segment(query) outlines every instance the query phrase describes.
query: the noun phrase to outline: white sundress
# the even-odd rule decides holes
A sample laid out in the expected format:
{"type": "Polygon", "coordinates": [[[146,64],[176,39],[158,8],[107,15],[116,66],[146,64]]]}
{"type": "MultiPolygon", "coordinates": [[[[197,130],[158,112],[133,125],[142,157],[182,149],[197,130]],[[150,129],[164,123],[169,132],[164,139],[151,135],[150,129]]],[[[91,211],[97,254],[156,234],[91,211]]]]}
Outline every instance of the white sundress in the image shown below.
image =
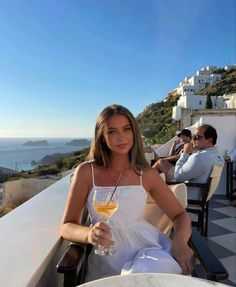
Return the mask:
{"type": "MultiPolygon", "coordinates": [[[[171,246],[171,240],[155,227],[149,223],[144,219],[144,215],[147,198],[147,193],[142,184],[142,176],[140,176],[140,185],[118,186],[115,192],[118,192],[118,208],[111,218],[109,224],[112,229],[112,238],[115,242],[116,253],[111,256],[101,256],[94,253],[94,246],[88,258],[88,272],[87,270],[85,282],[119,274],[147,272],[170,273],[181,274],[182,271],[179,265],[170,254],[171,246]]],[[[115,187],[103,187],[95,185],[94,172],[92,163],[92,173],[93,187],[88,196],[87,203],[87,207],[93,224],[102,220],[95,212],[92,205],[93,196],[95,188],[111,189],[112,191],[115,187]]]]}

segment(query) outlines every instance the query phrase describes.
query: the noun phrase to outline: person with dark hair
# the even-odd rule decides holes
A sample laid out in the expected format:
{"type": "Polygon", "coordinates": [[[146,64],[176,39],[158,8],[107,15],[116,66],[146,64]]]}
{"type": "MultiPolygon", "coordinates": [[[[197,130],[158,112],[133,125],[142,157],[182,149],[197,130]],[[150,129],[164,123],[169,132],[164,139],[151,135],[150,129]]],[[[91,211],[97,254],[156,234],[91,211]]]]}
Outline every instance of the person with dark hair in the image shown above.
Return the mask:
{"type": "Polygon", "coordinates": [[[189,143],[191,140],[191,131],[188,129],[184,129],[176,135],[179,137],[173,141],[169,154],[169,156],[165,157],[158,158],[156,162],[152,165],[152,167],[157,169],[160,173],[165,173],[166,179],[171,179],[173,178],[174,168],[175,164],[180,157],[183,147],[185,143],[189,143]]]}
{"type": "Polygon", "coordinates": [[[89,281],[109,276],[117,275],[123,272],[157,272],[191,274],[194,267],[194,258],[193,253],[188,244],[191,233],[191,219],[155,169],[149,166],[144,155],[142,140],[137,122],[134,117],[128,109],[119,105],[112,105],[107,107],[101,112],[96,121],[94,138],[89,153],[88,161],[82,163],[76,168],[68,196],[61,228],[61,237],[74,242],[93,244],[93,248],[88,259],[88,267],[85,280],[89,281]],[[159,206],[172,221],[174,229],[172,242],[159,230],[144,219],[146,205],[148,193],[159,206]],[[118,196],[118,208],[111,218],[109,225],[103,221],[100,215],[96,213],[93,204],[93,197],[97,189],[108,190],[112,189],[118,196]],[[97,245],[104,250],[108,250],[112,245],[117,250],[113,255],[109,254],[105,256],[95,254],[94,250],[97,245]],[[81,216],[86,205],[91,219],[91,223],[88,227],[81,225],[81,216]],[[136,265],[140,252],[142,252],[141,260],[136,265]]]}
{"type": "MultiPolygon", "coordinates": [[[[177,181],[188,181],[200,183],[206,183],[214,164],[223,165],[224,163],[223,157],[220,156],[215,145],[217,141],[217,133],[215,128],[207,124],[203,124],[195,129],[195,133],[192,135],[192,139],[191,143],[185,144],[183,148],[183,152],[181,153],[180,158],[175,165],[174,178],[177,181]]],[[[196,193],[196,188],[188,188],[188,198],[198,199],[200,195],[197,191],[196,193]]]]}

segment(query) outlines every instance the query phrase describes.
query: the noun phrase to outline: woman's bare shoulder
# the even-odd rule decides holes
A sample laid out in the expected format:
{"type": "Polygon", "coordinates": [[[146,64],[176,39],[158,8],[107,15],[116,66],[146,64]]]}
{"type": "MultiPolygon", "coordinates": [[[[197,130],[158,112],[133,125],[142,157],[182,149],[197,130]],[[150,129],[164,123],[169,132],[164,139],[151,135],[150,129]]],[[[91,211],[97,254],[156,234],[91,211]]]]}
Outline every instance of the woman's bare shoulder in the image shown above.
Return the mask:
{"type": "Polygon", "coordinates": [[[144,182],[148,182],[150,184],[156,184],[161,178],[160,174],[159,174],[158,170],[152,167],[148,167],[143,170],[143,176],[144,182]]]}
{"type": "Polygon", "coordinates": [[[85,176],[91,173],[91,166],[92,162],[90,161],[87,161],[80,163],[76,168],[74,172],[74,175],[78,176],[79,175],[85,176]]]}
{"type": "Polygon", "coordinates": [[[156,169],[152,167],[145,167],[147,168],[143,169],[143,175],[146,176],[152,176],[150,177],[155,176],[158,174],[159,174],[157,170],[158,169],[156,169]]]}

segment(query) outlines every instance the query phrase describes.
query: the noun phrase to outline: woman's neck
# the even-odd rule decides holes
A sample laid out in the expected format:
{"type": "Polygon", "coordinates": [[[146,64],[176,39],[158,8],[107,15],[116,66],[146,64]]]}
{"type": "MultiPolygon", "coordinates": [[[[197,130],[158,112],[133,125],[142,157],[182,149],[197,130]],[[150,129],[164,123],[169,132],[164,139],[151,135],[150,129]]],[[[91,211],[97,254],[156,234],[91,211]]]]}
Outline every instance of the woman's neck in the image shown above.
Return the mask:
{"type": "Polygon", "coordinates": [[[108,168],[109,168],[114,172],[120,173],[125,171],[129,169],[130,169],[131,165],[130,166],[130,162],[127,156],[123,157],[119,156],[120,157],[115,157],[115,156],[111,158],[111,160],[110,164],[108,168]]]}

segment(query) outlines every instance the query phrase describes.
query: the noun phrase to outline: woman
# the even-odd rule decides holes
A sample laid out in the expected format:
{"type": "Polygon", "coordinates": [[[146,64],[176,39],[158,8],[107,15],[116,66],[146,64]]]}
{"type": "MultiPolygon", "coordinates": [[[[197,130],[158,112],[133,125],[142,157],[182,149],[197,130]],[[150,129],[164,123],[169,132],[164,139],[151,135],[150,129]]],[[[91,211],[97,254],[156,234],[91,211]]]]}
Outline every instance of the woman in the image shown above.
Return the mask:
{"type": "Polygon", "coordinates": [[[111,256],[103,256],[97,255],[92,251],[89,257],[88,269],[86,281],[128,272],[157,272],[190,274],[193,270],[193,254],[187,243],[191,233],[191,221],[187,214],[163,181],[156,170],[148,166],[144,156],[142,142],[137,122],[128,109],[119,105],[112,105],[107,107],[101,112],[96,121],[94,141],[91,146],[89,156],[90,161],[81,164],[76,168],[67,201],[61,231],[62,237],[71,241],[83,243],[89,243],[95,246],[99,245],[106,248],[114,244],[117,252],[111,256]],[[119,205],[118,209],[111,219],[112,227],[103,222],[95,212],[92,206],[92,200],[94,191],[97,186],[101,187],[114,186],[122,174],[122,178],[117,189],[119,205]],[[173,222],[174,234],[171,248],[170,240],[152,225],[143,219],[148,191],[161,208],[173,222]],[[91,226],[81,226],[81,216],[85,206],[87,206],[92,220],[91,226]],[[171,251],[176,260],[170,255],[171,251]]]}

